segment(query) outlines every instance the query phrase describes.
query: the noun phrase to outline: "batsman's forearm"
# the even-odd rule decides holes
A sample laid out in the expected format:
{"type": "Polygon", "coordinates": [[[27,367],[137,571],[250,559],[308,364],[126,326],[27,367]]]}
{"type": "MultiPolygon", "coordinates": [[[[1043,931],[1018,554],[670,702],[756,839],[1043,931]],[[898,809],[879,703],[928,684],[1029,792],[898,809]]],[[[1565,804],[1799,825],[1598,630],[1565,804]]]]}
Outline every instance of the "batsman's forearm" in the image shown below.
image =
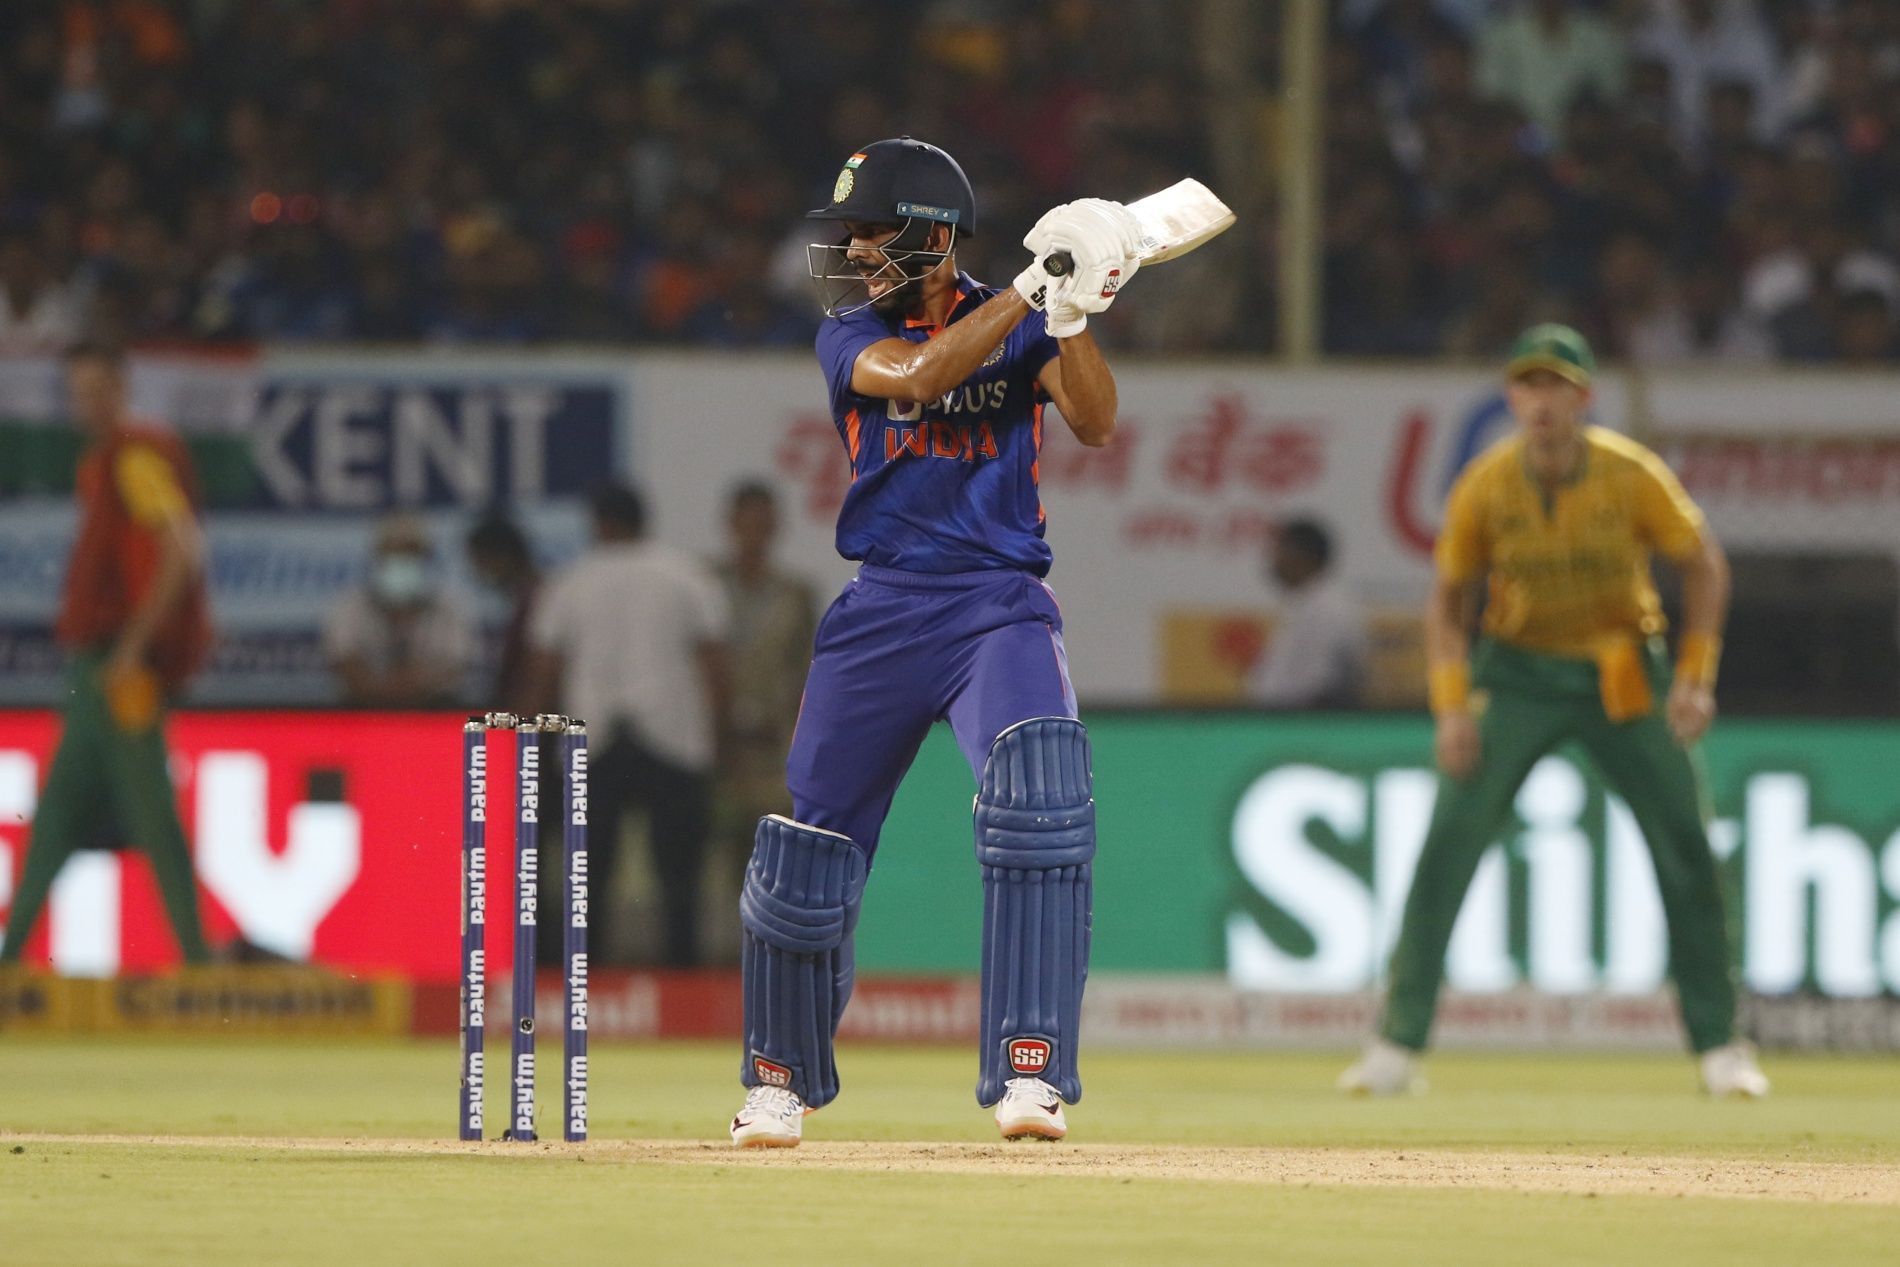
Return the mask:
{"type": "Polygon", "coordinates": [[[1023,297],[1011,288],[995,295],[959,321],[922,343],[911,344],[892,372],[905,383],[906,398],[920,403],[935,400],[960,386],[1031,310],[1023,297]]]}
{"type": "Polygon", "coordinates": [[[1060,339],[1062,383],[1068,407],[1063,413],[1072,431],[1083,444],[1093,447],[1105,446],[1113,436],[1118,413],[1118,390],[1113,376],[1091,332],[1085,329],[1078,334],[1060,339]]]}

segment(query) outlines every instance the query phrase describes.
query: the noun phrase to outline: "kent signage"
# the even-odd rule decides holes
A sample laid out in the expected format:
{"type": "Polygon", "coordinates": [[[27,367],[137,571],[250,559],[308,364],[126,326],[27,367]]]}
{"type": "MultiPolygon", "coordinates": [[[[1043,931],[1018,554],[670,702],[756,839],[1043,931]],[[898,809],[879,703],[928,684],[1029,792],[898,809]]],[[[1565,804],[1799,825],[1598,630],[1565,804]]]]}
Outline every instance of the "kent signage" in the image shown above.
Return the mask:
{"type": "Polygon", "coordinates": [[[248,439],[263,504],[282,508],[361,511],[395,507],[452,506],[474,509],[498,502],[523,502],[582,494],[615,468],[616,390],[611,384],[435,381],[408,372],[385,380],[353,381],[345,379],[266,380],[248,439]]]}

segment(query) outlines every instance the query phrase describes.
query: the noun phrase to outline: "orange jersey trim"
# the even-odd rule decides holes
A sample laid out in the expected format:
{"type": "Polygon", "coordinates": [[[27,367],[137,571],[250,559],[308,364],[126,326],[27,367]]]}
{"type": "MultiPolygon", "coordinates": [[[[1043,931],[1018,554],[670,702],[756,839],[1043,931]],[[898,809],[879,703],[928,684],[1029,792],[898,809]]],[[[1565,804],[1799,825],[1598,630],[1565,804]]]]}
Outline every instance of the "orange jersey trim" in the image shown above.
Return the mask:
{"type": "Polygon", "coordinates": [[[904,324],[906,329],[922,328],[929,331],[928,337],[933,337],[948,324],[970,292],[959,287],[955,298],[946,313],[943,323],[935,323],[926,318],[906,318],[904,324]]]}
{"type": "MultiPolygon", "coordinates": [[[[1032,461],[1031,470],[1032,484],[1039,489],[1040,479],[1040,453],[1043,442],[1043,427],[1044,403],[1038,402],[1032,407],[1032,432],[1033,446],[1036,456],[1032,461]]],[[[1038,495],[1038,523],[1046,522],[1046,510],[1043,506],[1038,495]]]]}
{"type": "Polygon", "coordinates": [[[861,440],[861,421],[858,411],[854,409],[847,413],[845,420],[846,430],[846,439],[853,480],[857,477],[861,440]]]}

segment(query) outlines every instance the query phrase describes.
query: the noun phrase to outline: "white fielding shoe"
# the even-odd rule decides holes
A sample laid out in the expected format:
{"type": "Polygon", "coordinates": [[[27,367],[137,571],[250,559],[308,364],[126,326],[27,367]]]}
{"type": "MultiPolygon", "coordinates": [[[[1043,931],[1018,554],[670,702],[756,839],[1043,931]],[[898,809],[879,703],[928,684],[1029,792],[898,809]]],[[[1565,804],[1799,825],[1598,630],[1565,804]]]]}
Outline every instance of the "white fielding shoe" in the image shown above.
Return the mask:
{"type": "Polygon", "coordinates": [[[1059,1140],[1066,1136],[1066,1123],[1061,1097],[1050,1084],[1034,1077],[1016,1077],[1007,1081],[1003,1097],[995,1106],[995,1118],[1002,1136],[1005,1140],[1028,1139],[1059,1140]]]}
{"type": "Polygon", "coordinates": [[[1342,1093],[1365,1096],[1388,1096],[1423,1093],[1427,1085],[1418,1068],[1418,1053],[1376,1037],[1368,1042],[1360,1059],[1339,1076],[1336,1085],[1342,1093]]]}
{"type": "Polygon", "coordinates": [[[1770,1092],[1770,1083],[1758,1066],[1752,1045],[1742,1041],[1733,1042],[1704,1052],[1699,1061],[1702,1084],[1710,1095],[1718,1098],[1760,1099],[1770,1092]]]}
{"type": "Polygon", "coordinates": [[[729,1131],[736,1147],[759,1148],[795,1148],[802,1139],[802,1119],[808,1112],[799,1096],[788,1089],[759,1085],[750,1090],[741,1109],[732,1120],[729,1131]]]}

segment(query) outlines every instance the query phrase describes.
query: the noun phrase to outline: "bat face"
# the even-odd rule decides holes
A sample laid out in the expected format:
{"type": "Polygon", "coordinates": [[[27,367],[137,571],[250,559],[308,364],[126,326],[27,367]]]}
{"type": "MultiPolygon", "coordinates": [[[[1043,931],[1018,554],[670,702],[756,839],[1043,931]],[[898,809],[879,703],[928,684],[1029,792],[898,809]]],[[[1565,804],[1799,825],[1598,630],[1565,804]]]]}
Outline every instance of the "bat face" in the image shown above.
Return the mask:
{"type": "Polygon", "coordinates": [[[1144,234],[1139,258],[1145,264],[1160,262],[1188,253],[1232,226],[1236,218],[1232,210],[1198,180],[1186,178],[1167,188],[1128,204],[1128,208],[1139,220],[1144,234]]]}

